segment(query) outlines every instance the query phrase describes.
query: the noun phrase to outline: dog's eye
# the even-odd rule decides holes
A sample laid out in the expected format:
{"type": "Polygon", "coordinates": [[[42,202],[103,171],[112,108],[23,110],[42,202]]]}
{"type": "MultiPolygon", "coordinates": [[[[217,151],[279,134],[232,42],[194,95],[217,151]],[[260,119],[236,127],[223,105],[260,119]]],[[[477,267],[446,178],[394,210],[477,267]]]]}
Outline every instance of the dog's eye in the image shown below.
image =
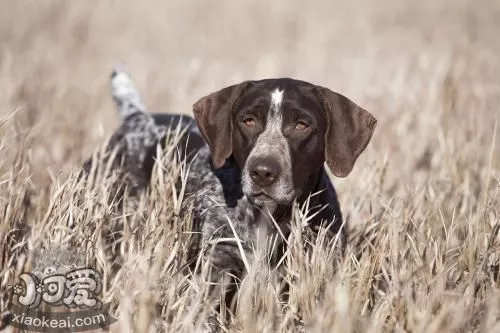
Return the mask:
{"type": "Polygon", "coordinates": [[[249,117],[250,118],[246,118],[242,121],[246,126],[250,127],[254,127],[255,125],[256,124],[254,119],[249,117]]]}
{"type": "Polygon", "coordinates": [[[295,126],[295,129],[299,130],[303,130],[309,127],[309,124],[306,123],[302,121],[298,121],[295,126]]]}

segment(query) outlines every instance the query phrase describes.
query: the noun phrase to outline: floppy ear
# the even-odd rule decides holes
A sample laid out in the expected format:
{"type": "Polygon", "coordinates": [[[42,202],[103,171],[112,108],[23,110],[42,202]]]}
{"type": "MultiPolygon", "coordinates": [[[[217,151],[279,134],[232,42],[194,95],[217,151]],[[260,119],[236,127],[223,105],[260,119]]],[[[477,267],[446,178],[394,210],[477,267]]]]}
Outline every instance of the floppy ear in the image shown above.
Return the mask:
{"type": "Polygon", "coordinates": [[[219,168],[223,166],[226,160],[232,153],[232,113],[237,101],[242,94],[244,90],[248,85],[250,81],[249,81],[227,87],[202,98],[193,105],[193,111],[197,125],[208,144],[210,148],[212,156],[212,161],[215,168],[219,168]]]}
{"type": "Polygon", "coordinates": [[[325,138],[325,157],[327,165],[335,176],[340,177],[346,177],[351,171],[358,156],[364,151],[370,140],[376,126],[377,120],[368,112],[344,96],[323,87],[318,87],[321,101],[325,110],[327,121],[327,128],[325,138]]]}

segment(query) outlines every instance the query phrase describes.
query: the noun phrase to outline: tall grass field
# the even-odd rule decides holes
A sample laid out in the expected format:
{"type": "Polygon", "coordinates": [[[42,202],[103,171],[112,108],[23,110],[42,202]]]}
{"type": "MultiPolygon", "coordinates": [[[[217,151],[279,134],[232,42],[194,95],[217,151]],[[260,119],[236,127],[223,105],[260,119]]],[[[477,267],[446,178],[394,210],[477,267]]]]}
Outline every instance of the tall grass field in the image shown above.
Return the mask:
{"type": "MultiPolygon", "coordinates": [[[[202,332],[209,309],[207,301],[208,282],[185,271],[189,221],[179,217],[183,197],[173,185],[186,170],[168,143],[155,166],[151,187],[139,198],[119,209],[112,192],[112,179],[99,178],[85,184],[77,179],[83,161],[99,152],[121,121],[110,96],[109,76],[113,67],[123,65],[133,78],[149,111],[191,114],[192,104],[203,96],[231,84],[250,79],[292,77],[325,86],[348,97],[374,115],[378,121],[372,140],[348,177],[333,179],[350,233],[344,260],[333,266],[332,251],[313,243],[310,251],[303,250],[308,238],[297,229],[292,233],[282,270],[269,269],[264,260],[254,260],[241,284],[237,302],[222,332],[398,332],[425,333],[500,332],[500,0],[361,0],[357,1],[323,0],[164,1],[94,0],[0,0],[0,243],[0,315],[7,319],[12,297],[11,288],[20,273],[43,269],[47,265],[85,264],[102,273],[102,302],[109,303],[117,322],[99,332],[202,332]],[[289,288],[288,298],[281,295],[286,283],[289,288]]],[[[296,211],[296,224],[307,218],[307,211],[296,211]]],[[[8,325],[3,332],[19,332],[8,325]]]]}

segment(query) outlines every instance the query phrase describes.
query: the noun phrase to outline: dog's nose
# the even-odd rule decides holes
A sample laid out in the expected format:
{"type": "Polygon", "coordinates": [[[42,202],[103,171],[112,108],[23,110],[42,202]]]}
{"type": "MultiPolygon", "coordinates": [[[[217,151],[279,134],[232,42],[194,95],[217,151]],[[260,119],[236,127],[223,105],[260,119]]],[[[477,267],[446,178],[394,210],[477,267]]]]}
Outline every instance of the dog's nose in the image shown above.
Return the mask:
{"type": "Polygon", "coordinates": [[[262,187],[266,187],[272,185],[277,179],[280,173],[280,169],[278,163],[273,160],[269,159],[259,159],[253,161],[250,166],[249,170],[251,178],[256,184],[262,187]]]}

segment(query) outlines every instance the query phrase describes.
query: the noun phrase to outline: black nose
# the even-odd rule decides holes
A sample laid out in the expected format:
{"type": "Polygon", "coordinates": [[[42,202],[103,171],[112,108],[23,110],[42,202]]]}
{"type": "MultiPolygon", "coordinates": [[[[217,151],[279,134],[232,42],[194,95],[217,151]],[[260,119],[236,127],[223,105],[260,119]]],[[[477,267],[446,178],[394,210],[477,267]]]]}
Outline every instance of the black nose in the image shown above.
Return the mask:
{"type": "Polygon", "coordinates": [[[278,163],[273,159],[261,158],[263,159],[257,159],[251,162],[249,166],[249,171],[251,179],[258,185],[262,187],[266,187],[271,185],[275,183],[280,173],[280,168],[278,163]]]}

